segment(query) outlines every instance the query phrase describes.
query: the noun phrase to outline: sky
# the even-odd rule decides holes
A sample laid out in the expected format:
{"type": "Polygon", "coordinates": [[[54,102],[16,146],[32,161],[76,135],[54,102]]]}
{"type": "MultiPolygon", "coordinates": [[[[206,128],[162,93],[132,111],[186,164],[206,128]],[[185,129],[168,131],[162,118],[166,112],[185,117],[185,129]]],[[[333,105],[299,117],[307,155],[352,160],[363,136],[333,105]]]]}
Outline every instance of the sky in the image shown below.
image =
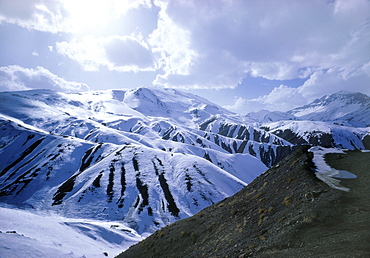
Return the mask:
{"type": "Polygon", "coordinates": [[[370,0],[168,0],[0,0],[0,91],[13,91],[44,88],[62,91],[77,91],[115,89],[130,89],[142,86],[149,86],[175,88],[204,97],[235,112],[243,114],[264,109],[272,111],[284,111],[307,104],[317,98],[343,90],[356,91],[370,95],[370,0]]]}

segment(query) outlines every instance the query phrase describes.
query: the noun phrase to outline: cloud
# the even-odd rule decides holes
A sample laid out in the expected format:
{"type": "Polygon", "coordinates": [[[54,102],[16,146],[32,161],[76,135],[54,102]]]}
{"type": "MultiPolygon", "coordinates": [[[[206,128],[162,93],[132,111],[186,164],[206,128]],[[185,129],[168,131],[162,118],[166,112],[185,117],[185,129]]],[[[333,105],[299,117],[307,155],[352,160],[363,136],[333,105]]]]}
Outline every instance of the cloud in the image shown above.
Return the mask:
{"type": "Polygon", "coordinates": [[[361,92],[370,95],[370,61],[362,66],[357,68],[341,68],[335,67],[324,71],[322,70],[314,72],[309,78],[302,86],[297,89],[303,96],[312,101],[315,98],[317,98],[325,94],[330,94],[342,90],[347,90],[355,92],[361,92]]]}
{"type": "Polygon", "coordinates": [[[64,16],[66,11],[61,4],[61,2],[57,1],[31,0],[22,0],[12,1],[2,0],[0,3],[0,22],[3,23],[4,22],[16,24],[22,27],[29,29],[33,29],[43,31],[47,31],[55,33],[59,31],[63,31],[67,30],[64,16]]]}
{"type": "Polygon", "coordinates": [[[155,65],[151,51],[146,43],[140,39],[140,35],[136,36],[112,36],[103,38],[103,37],[98,38],[91,35],[82,37],[82,39],[74,38],[70,42],[65,41],[56,43],[56,51],[60,54],[64,55],[78,62],[85,71],[98,71],[100,66],[105,66],[112,71],[119,71],[123,72],[132,71],[136,72],[141,71],[153,71],[155,65]]]}
{"type": "Polygon", "coordinates": [[[112,0],[108,1],[102,0],[49,0],[0,0],[0,23],[5,22],[15,24],[24,28],[55,33],[60,32],[65,32],[80,33],[87,29],[101,27],[106,25],[113,20],[125,14],[128,10],[141,7],[149,7],[153,6],[150,0],[112,0]]]}
{"type": "Polygon", "coordinates": [[[240,97],[235,98],[235,102],[231,105],[224,107],[232,111],[240,113],[246,113],[254,111],[258,111],[263,109],[273,111],[285,111],[307,104],[324,95],[328,95],[343,90],[347,90],[355,92],[361,92],[370,95],[370,62],[369,62],[357,68],[332,68],[325,70],[320,70],[314,71],[301,87],[293,88],[284,85],[274,88],[269,94],[253,99],[248,100],[240,97]]]}
{"type": "Polygon", "coordinates": [[[338,69],[355,69],[369,62],[369,56],[365,54],[369,49],[368,38],[368,25],[370,17],[370,2],[366,0],[344,1],[297,1],[293,0],[275,1],[221,1],[215,2],[188,0],[190,1],[166,1],[160,2],[161,10],[157,29],[153,33],[149,42],[159,54],[159,58],[163,73],[158,76],[155,82],[166,86],[215,88],[226,87],[232,88],[237,86],[243,78],[250,76],[261,77],[271,80],[286,80],[298,78],[306,78],[315,73],[333,68],[338,69]]]}
{"type": "MultiPolygon", "coordinates": [[[[248,1],[238,0],[207,1],[129,0],[94,0],[57,0],[53,1],[37,0],[26,0],[8,1],[0,0],[0,23],[13,23],[31,30],[38,30],[52,32],[72,32],[71,40],[59,42],[54,46],[49,46],[50,50],[66,56],[78,62],[85,71],[97,71],[103,67],[111,71],[128,72],[156,71],[157,75],[152,84],[178,88],[241,88],[243,79],[250,77],[260,77],[269,80],[290,80],[298,78],[307,80],[298,89],[278,87],[269,94],[253,100],[237,98],[239,107],[252,103],[269,108],[276,107],[283,109],[289,107],[277,102],[283,99],[278,97],[288,93],[308,101],[325,93],[329,94],[342,89],[348,89],[369,93],[369,80],[370,58],[368,54],[370,46],[370,2],[366,0],[305,1],[293,0],[252,0],[248,1]],[[120,35],[114,28],[123,28],[122,24],[113,27],[130,9],[152,8],[153,17],[159,12],[155,30],[150,34],[153,25],[141,35],[138,29],[136,34],[120,35]]],[[[142,12],[133,12],[126,22],[142,12]]]]}
{"type": "Polygon", "coordinates": [[[296,107],[301,106],[308,104],[308,99],[301,94],[299,89],[289,87],[285,85],[280,85],[279,87],[275,87],[269,94],[250,100],[244,99],[240,97],[236,98],[234,104],[229,106],[225,106],[225,108],[238,113],[244,114],[250,112],[262,110],[277,111],[287,111],[296,107]]]}
{"type": "Polygon", "coordinates": [[[98,71],[100,65],[105,65],[107,61],[105,57],[104,49],[101,40],[96,40],[96,38],[92,36],[86,36],[81,39],[74,38],[68,42],[67,41],[57,42],[55,49],[59,54],[64,55],[68,57],[73,60],[77,61],[82,67],[86,71],[98,71]]]}
{"type": "Polygon", "coordinates": [[[191,67],[196,56],[195,52],[191,50],[189,38],[190,36],[189,32],[176,25],[165,12],[166,4],[161,4],[161,10],[158,15],[157,29],[150,33],[148,41],[151,46],[155,58],[159,68],[163,70],[166,74],[159,75],[153,84],[166,84],[165,82],[169,76],[176,76],[180,78],[190,74],[189,68],[191,67]]]}
{"type": "Polygon", "coordinates": [[[227,105],[223,107],[231,111],[241,114],[245,114],[250,112],[262,110],[266,110],[266,108],[264,104],[255,99],[256,100],[248,100],[241,97],[235,97],[235,103],[234,101],[233,105],[227,105]]]}
{"type": "Polygon", "coordinates": [[[48,70],[42,67],[36,67],[36,69],[31,69],[22,67],[20,66],[14,65],[12,66],[0,67],[0,91],[13,91],[35,89],[50,89],[58,91],[85,91],[90,89],[86,84],[82,83],[67,81],[64,79],[59,77],[48,70]]]}
{"type": "Polygon", "coordinates": [[[151,52],[146,43],[134,37],[130,36],[131,37],[126,36],[120,37],[116,36],[105,39],[104,47],[108,62],[109,62],[112,70],[116,69],[118,70],[122,69],[133,70],[150,70],[154,67],[153,57],[151,52]]]}
{"type": "Polygon", "coordinates": [[[261,97],[256,100],[265,105],[267,110],[271,110],[286,111],[295,107],[300,106],[307,104],[307,99],[300,93],[299,89],[289,87],[284,85],[280,85],[279,87],[275,87],[269,94],[261,97]]]}

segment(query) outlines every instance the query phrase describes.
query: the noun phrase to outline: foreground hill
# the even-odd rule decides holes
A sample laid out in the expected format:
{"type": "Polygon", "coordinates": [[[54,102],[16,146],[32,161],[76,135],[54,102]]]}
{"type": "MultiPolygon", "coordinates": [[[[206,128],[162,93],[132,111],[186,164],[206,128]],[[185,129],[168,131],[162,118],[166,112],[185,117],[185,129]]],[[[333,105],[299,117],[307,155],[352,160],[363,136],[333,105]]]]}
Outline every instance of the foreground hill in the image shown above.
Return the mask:
{"type": "Polygon", "coordinates": [[[356,173],[359,177],[348,182],[351,191],[345,192],[333,189],[316,178],[313,171],[310,154],[303,148],[281,161],[277,166],[270,169],[261,175],[245,188],[233,196],[211,206],[198,213],[192,217],[175,223],[162,229],[138,244],[134,245],[117,257],[255,257],[278,257],[325,256],[330,255],[334,257],[365,256],[370,254],[369,237],[370,228],[369,191],[370,176],[367,169],[370,165],[370,153],[354,152],[339,156],[335,154],[329,157],[330,162],[336,164],[338,169],[346,169],[356,173]]]}

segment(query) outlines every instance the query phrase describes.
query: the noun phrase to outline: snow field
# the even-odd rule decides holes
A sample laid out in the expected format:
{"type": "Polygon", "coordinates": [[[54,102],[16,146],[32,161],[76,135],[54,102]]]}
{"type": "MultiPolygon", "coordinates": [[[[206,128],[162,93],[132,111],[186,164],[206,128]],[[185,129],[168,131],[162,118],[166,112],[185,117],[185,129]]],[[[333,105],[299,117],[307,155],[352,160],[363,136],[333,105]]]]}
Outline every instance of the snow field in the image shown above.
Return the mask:
{"type": "Polygon", "coordinates": [[[111,257],[117,255],[131,245],[143,239],[133,229],[129,228],[118,222],[64,218],[59,216],[45,213],[33,213],[26,211],[12,208],[0,207],[0,257],[57,257],[84,257],[89,258],[102,257],[106,257],[105,252],[111,257]],[[17,232],[15,233],[5,233],[7,232],[17,232]]]}

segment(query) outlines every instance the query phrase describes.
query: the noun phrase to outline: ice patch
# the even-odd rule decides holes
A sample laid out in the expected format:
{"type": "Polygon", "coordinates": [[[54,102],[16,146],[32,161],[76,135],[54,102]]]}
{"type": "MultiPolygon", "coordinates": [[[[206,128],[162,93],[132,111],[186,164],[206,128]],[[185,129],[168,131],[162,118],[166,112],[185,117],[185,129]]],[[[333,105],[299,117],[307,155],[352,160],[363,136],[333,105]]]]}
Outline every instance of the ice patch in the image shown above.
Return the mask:
{"type": "Polygon", "coordinates": [[[348,171],[342,170],[338,170],[331,167],[326,163],[324,158],[325,154],[332,153],[345,154],[344,150],[339,149],[335,148],[326,148],[315,146],[308,150],[314,154],[313,161],[316,167],[316,176],[321,180],[333,188],[344,191],[349,191],[349,188],[340,185],[340,179],[352,179],[357,177],[356,175],[348,171]]]}

